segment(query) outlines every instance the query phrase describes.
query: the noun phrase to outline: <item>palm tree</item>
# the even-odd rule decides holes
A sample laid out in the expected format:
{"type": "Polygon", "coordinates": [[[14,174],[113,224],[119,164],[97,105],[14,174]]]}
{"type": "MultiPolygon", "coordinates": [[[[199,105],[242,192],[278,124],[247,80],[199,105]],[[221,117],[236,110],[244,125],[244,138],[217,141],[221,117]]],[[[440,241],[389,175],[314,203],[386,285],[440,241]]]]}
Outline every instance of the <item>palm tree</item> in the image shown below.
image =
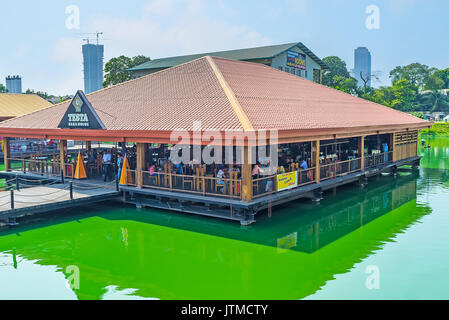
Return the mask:
{"type": "Polygon", "coordinates": [[[418,98],[418,108],[420,111],[439,112],[449,112],[449,95],[443,93],[438,90],[433,90],[420,94],[418,98]]]}

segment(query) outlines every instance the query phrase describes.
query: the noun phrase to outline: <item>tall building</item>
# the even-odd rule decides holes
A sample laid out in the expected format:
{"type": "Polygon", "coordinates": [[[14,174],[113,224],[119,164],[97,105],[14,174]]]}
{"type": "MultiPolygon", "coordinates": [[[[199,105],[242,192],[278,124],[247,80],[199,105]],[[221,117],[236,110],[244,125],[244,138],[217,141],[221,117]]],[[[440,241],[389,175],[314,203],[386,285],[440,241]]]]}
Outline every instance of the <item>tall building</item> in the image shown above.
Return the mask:
{"type": "Polygon", "coordinates": [[[6,79],[6,87],[8,91],[8,93],[13,94],[21,94],[22,92],[22,81],[21,77],[17,75],[18,76],[8,76],[6,79]]]}
{"type": "Polygon", "coordinates": [[[371,76],[372,72],[371,65],[371,54],[366,47],[359,47],[355,50],[355,54],[354,71],[353,69],[354,76],[357,80],[359,86],[364,86],[367,79],[367,86],[371,86],[371,76]],[[365,79],[365,81],[362,80],[365,79]]]}
{"type": "Polygon", "coordinates": [[[84,89],[85,93],[90,93],[99,90],[103,88],[103,68],[104,46],[100,45],[90,44],[89,43],[82,46],[84,65],[84,89]]]}

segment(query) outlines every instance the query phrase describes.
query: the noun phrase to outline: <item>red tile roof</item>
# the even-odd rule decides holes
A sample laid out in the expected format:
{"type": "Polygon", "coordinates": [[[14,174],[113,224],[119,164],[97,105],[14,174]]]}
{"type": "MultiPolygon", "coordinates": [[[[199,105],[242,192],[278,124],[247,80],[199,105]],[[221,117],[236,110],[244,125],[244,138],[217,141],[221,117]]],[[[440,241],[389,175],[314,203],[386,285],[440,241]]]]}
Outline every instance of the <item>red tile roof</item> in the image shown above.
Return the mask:
{"type": "Polygon", "coordinates": [[[290,74],[259,64],[231,61],[219,58],[214,58],[215,62],[231,87],[249,119],[255,129],[265,129],[270,128],[282,130],[305,129],[341,128],[411,124],[423,123],[428,125],[428,122],[410,115],[342,92],[290,74]]]}
{"type": "MultiPolygon", "coordinates": [[[[221,58],[204,57],[194,61],[89,94],[87,98],[108,130],[121,131],[170,131],[178,129],[192,130],[194,121],[201,121],[203,129],[230,130],[240,130],[245,128],[242,118],[249,122],[254,129],[300,130],[304,129],[355,128],[364,127],[409,125],[415,127],[427,127],[428,122],[409,115],[341,92],[260,64],[228,60],[221,58]],[[230,94],[223,89],[227,84],[230,94]],[[220,81],[220,74],[226,82],[220,81]],[[243,114],[238,114],[239,109],[243,114]]],[[[57,129],[70,101],[1,123],[0,132],[4,128],[42,129],[57,129]]]]}

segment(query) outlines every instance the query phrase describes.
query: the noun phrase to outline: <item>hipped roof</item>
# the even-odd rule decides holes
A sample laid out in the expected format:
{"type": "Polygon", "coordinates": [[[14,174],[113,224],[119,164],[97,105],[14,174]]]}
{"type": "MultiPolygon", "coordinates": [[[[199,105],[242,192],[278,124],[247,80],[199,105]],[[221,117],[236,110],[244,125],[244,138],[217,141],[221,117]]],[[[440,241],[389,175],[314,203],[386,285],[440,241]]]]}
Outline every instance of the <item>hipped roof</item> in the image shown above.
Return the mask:
{"type": "Polygon", "coordinates": [[[362,99],[347,94],[290,74],[260,64],[230,60],[209,56],[89,94],[87,97],[106,128],[103,133],[57,128],[70,103],[69,101],[20,117],[0,123],[0,134],[7,136],[24,132],[40,134],[45,131],[48,137],[64,132],[68,137],[72,132],[75,139],[80,134],[91,140],[100,136],[126,137],[130,141],[135,138],[143,139],[181,129],[193,131],[195,122],[201,121],[202,130],[236,131],[269,130],[274,129],[279,130],[281,136],[293,138],[319,136],[326,134],[356,134],[426,128],[432,123],[402,112],[362,99]]]}
{"type": "Polygon", "coordinates": [[[0,118],[11,118],[24,115],[33,112],[37,110],[51,106],[52,104],[39,96],[34,94],[16,94],[0,93],[0,118]]]}

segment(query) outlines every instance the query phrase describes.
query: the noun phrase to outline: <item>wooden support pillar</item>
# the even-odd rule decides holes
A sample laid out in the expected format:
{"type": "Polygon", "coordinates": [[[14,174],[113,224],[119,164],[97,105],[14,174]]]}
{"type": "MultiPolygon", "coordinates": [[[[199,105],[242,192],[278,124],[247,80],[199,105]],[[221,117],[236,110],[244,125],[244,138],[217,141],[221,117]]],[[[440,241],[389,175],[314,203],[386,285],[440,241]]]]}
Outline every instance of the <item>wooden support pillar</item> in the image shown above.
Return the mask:
{"type": "Polygon", "coordinates": [[[9,171],[11,170],[10,161],[11,156],[10,143],[10,138],[6,137],[5,137],[3,141],[3,145],[4,161],[4,169],[5,171],[9,171]]]}
{"type": "Polygon", "coordinates": [[[359,154],[361,158],[361,170],[364,170],[365,168],[365,136],[361,136],[360,138],[359,136],[358,150],[359,148],[359,154]]]}
{"type": "Polygon", "coordinates": [[[312,145],[312,167],[315,167],[315,179],[316,183],[319,183],[321,179],[320,178],[320,140],[316,140],[318,141],[314,141],[312,145]]]}
{"type": "Polygon", "coordinates": [[[67,153],[67,140],[60,140],[59,149],[60,147],[60,170],[64,171],[63,172],[63,176],[66,177],[67,175],[66,171],[67,153]]]}
{"type": "Polygon", "coordinates": [[[393,152],[393,161],[397,161],[397,150],[395,143],[396,133],[392,133],[390,136],[390,150],[394,151],[393,152]]]}
{"type": "Polygon", "coordinates": [[[86,141],[85,146],[86,152],[87,152],[91,150],[91,142],[90,141],[86,141]]]}
{"type": "Polygon", "coordinates": [[[242,200],[248,202],[252,200],[253,195],[253,191],[252,168],[252,148],[247,146],[243,147],[242,168],[242,186],[241,190],[242,194],[242,200]]]}
{"type": "Polygon", "coordinates": [[[136,163],[137,169],[136,167],[137,175],[137,183],[136,183],[138,188],[142,188],[144,183],[144,178],[143,171],[145,171],[145,162],[146,164],[145,156],[146,152],[145,152],[147,144],[141,143],[137,143],[136,163]]]}

